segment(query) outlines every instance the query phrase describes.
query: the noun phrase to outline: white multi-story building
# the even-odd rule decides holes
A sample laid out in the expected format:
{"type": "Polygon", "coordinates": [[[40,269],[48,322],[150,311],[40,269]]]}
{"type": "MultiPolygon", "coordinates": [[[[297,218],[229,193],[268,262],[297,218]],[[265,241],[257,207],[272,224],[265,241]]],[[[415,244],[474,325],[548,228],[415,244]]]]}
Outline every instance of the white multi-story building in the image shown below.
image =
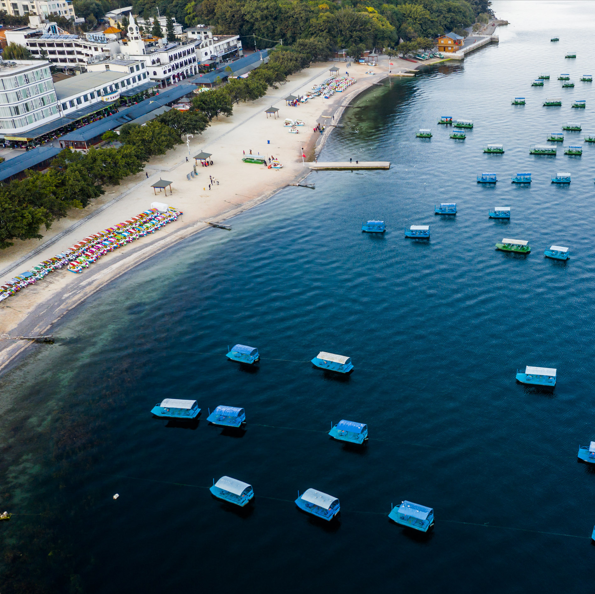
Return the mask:
{"type": "Polygon", "coordinates": [[[144,60],[149,78],[163,88],[198,73],[197,57],[194,44],[169,43],[152,47],[145,44],[140,34],[139,29],[133,17],[131,17],[127,35],[128,43],[122,46],[122,53],[132,60],[144,60]]]}
{"type": "Polygon", "coordinates": [[[108,40],[103,33],[87,33],[84,38],[74,35],[66,34],[53,23],[51,23],[42,29],[33,29],[28,27],[10,30],[6,30],[6,39],[8,43],[12,42],[27,47],[34,58],[43,58],[51,61],[54,65],[65,68],[69,68],[85,66],[91,62],[116,57],[120,50],[118,42],[108,40]]]}
{"type": "Polygon", "coordinates": [[[55,91],[62,115],[66,115],[101,101],[106,102],[116,101],[126,91],[130,91],[145,85],[149,81],[144,65],[136,62],[132,62],[122,66],[123,70],[111,70],[112,66],[116,68],[121,65],[109,63],[111,69],[97,70],[69,78],[55,83],[55,91]]]}
{"type": "Polygon", "coordinates": [[[0,0],[0,10],[4,11],[13,16],[35,15],[45,17],[52,14],[63,16],[67,18],[75,18],[75,13],[72,0],[57,0],[53,1],[43,0],[0,0]]]}
{"type": "Polygon", "coordinates": [[[0,61],[0,129],[4,134],[9,133],[14,135],[60,118],[57,97],[51,75],[48,61],[0,61]]]}
{"type": "Polygon", "coordinates": [[[198,26],[188,28],[184,31],[189,40],[196,41],[196,52],[199,62],[203,64],[220,62],[226,59],[238,55],[240,58],[243,54],[242,43],[238,35],[220,35],[214,36],[210,27],[203,25],[196,25],[198,26]]]}

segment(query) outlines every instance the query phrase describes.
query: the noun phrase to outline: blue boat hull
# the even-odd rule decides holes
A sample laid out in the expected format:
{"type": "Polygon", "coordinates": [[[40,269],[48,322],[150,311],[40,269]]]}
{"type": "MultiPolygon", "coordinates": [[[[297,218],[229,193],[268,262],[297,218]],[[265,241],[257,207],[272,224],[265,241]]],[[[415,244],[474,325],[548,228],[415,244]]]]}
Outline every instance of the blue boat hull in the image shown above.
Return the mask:
{"type": "Polygon", "coordinates": [[[210,424],[223,427],[234,428],[239,428],[245,425],[245,419],[236,419],[224,420],[218,419],[216,415],[212,414],[206,419],[210,424]]]}
{"type": "Polygon", "coordinates": [[[258,355],[255,357],[241,357],[237,356],[231,352],[225,354],[229,360],[243,364],[250,365],[257,363],[260,360],[260,356],[258,355]]]}
{"type": "Polygon", "coordinates": [[[317,518],[324,520],[329,522],[336,518],[340,513],[340,509],[335,511],[329,510],[323,510],[323,509],[304,502],[299,498],[295,502],[298,508],[302,511],[317,518]]]}
{"type": "Polygon", "coordinates": [[[589,448],[587,447],[579,447],[578,453],[577,455],[578,459],[588,464],[595,464],[595,458],[589,458],[589,448]]]}
{"type": "Polygon", "coordinates": [[[399,516],[398,507],[394,507],[391,511],[388,516],[390,520],[398,524],[411,529],[421,532],[426,533],[431,530],[434,526],[434,521],[429,522],[425,522],[421,520],[416,520],[412,519],[411,522],[415,522],[415,524],[408,521],[403,521],[399,516]]]}
{"type": "Polygon", "coordinates": [[[560,260],[564,260],[564,261],[569,259],[569,255],[567,254],[558,254],[554,253],[547,249],[544,253],[545,256],[552,259],[560,260]]]}
{"type": "Polygon", "coordinates": [[[243,497],[237,496],[222,490],[215,486],[210,487],[210,491],[213,496],[218,499],[226,502],[240,507],[244,507],[253,500],[254,496],[253,491],[249,497],[243,497]]]}
{"type": "Polygon", "coordinates": [[[444,211],[439,209],[435,209],[435,214],[438,215],[452,216],[456,216],[457,212],[456,211],[452,212],[453,211],[444,211]]]}
{"type": "Polygon", "coordinates": [[[329,431],[329,436],[336,440],[357,445],[361,445],[367,442],[368,438],[368,434],[358,434],[341,431],[338,430],[336,426],[329,431]]]}
{"type": "Polygon", "coordinates": [[[552,179],[551,183],[553,184],[568,185],[572,182],[569,181],[558,180],[552,179]]]}
{"type": "Polygon", "coordinates": [[[430,235],[416,235],[409,231],[405,231],[405,237],[408,238],[416,239],[421,240],[428,240],[430,239],[430,235]]]}
{"type": "Polygon", "coordinates": [[[554,387],[556,383],[556,379],[551,380],[547,378],[540,376],[531,376],[524,373],[516,373],[516,380],[521,383],[529,385],[534,385],[550,387],[554,387]]]}
{"type": "Polygon", "coordinates": [[[161,418],[179,420],[192,420],[197,418],[201,414],[201,409],[188,410],[184,409],[171,409],[167,411],[160,406],[156,405],[151,412],[154,416],[161,418]]]}
{"type": "Polygon", "coordinates": [[[342,365],[338,363],[328,362],[322,360],[315,357],[311,362],[316,368],[337,373],[348,374],[352,372],[354,368],[353,364],[342,365]]]}
{"type": "Polygon", "coordinates": [[[362,226],[362,232],[371,233],[385,233],[386,229],[386,228],[379,229],[375,228],[368,228],[364,226],[363,228],[362,226]]]}
{"type": "Polygon", "coordinates": [[[532,180],[524,180],[517,178],[512,178],[512,183],[521,184],[530,184],[532,180]]]}
{"type": "Polygon", "coordinates": [[[489,212],[489,218],[494,219],[504,219],[508,220],[510,219],[510,215],[501,215],[489,212]]]}

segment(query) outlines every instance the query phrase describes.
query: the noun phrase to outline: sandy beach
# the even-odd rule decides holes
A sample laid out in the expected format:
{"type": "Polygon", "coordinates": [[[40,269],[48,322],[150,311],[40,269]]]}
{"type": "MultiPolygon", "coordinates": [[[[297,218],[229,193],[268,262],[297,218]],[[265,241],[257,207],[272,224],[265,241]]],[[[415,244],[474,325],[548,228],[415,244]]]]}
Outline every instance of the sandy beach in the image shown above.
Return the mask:
{"type": "MultiPolygon", "coordinates": [[[[349,102],[363,91],[387,77],[390,68],[391,75],[406,74],[414,64],[394,58],[383,57],[375,68],[365,64],[350,64],[348,74],[357,79],[356,84],[327,100],[320,97],[296,107],[287,107],[284,98],[289,95],[303,94],[329,76],[329,68],[335,65],[341,69],[339,75],[346,75],[345,62],[320,63],[292,76],[277,89],[270,88],[266,96],[257,101],[234,106],[234,116],[213,121],[205,133],[190,139],[190,148],[184,144],[149,162],[143,172],[129,178],[119,186],[106,188],[106,193],[87,208],[71,212],[68,217],[55,223],[41,240],[15,241],[15,245],[0,254],[0,282],[4,283],[14,276],[67,249],[83,238],[130,218],[149,208],[153,201],[164,202],[182,211],[184,215],[155,234],[140,239],[102,258],[79,276],[60,269],[0,304],[0,371],[32,343],[14,337],[48,334],[57,320],[106,284],[145,260],[208,226],[205,221],[224,221],[266,200],[288,184],[296,183],[310,173],[307,162],[315,159],[349,102]],[[284,166],[281,170],[269,170],[265,166],[242,163],[244,153],[278,158],[284,166]],[[198,165],[196,178],[186,179],[194,164],[193,156],[203,150],[212,154],[213,166],[205,168],[198,165]],[[160,179],[173,181],[173,193],[155,195],[151,185],[160,179]],[[297,134],[290,134],[284,126],[284,118],[301,119],[306,123],[297,134]],[[271,106],[279,108],[278,118],[267,117],[264,111],[271,106]],[[319,122],[327,127],[323,135],[312,130],[319,122]],[[209,188],[210,176],[219,182],[209,188]]],[[[353,154],[354,161],[364,156],[353,154]]]]}

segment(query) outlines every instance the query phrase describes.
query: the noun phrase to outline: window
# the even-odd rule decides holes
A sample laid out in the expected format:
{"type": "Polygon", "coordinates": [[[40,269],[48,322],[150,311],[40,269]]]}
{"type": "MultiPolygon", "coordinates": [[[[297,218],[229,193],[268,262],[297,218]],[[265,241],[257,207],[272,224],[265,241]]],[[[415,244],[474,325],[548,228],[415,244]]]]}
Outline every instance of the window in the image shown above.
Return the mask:
{"type": "Polygon", "coordinates": [[[93,99],[95,98],[95,92],[91,92],[90,94],[90,98],[93,99]]]}
{"type": "Polygon", "coordinates": [[[68,107],[67,103],[62,103],[62,110],[67,110],[68,108],[68,107]]]}
{"type": "Polygon", "coordinates": [[[86,102],[88,101],[88,95],[84,95],[83,97],[83,101],[86,102]]]}
{"type": "Polygon", "coordinates": [[[76,107],[75,106],[75,104],[74,100],[70,100],[69,102],[69,106],[72,108],[76,107]]]}
{"type": "Polygon", "coordinates": [[[82,103],[82,99],[83,98],[79,97],[76,99],[77,105],[80,105],[82,103]]]}

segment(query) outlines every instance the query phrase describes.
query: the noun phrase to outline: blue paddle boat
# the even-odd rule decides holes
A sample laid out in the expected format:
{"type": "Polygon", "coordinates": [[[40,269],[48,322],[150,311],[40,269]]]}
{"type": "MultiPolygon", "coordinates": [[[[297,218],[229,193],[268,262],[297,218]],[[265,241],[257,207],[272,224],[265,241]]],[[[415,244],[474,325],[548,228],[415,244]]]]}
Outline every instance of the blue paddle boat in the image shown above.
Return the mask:
{"type": "Polygon", "coordinates": [[[579,459],[587,463],[591,464],[595,464],[595,442],[591,441],[589,446],[579,446],[578,454],[577,455],[579,459]]]}
{"type": "Polygon", "coordinates": [[[317,356],[311,360],[312,364],[317,368],[338,373],[345,374],[350,373],[354,368],[350,358],[340,355],[324,352],[320,352],[317,356]]]}
{"type": "Polygon", "coordinates": [[[428,507],[407,501],[403,501],[399,507],[394,506],[389,514],[389,518],[396,523],[423,532],[428,532],[434,525],[434,510],[428,507]]]}
{"type": "Polygon", "coordinates": [[[227,352],[227,358],[233,361],[245,364],[251,365],[259,361],[260,356],[257,348],[240,344],[236,344],[233,348],[227,352]]]}
{"type": "Polygon", "coordinates": [[[477,181],[478,183],[487,184],[495,184],[497,181],[497,175],[494,173],[481,173],[483,174],[477,176],[477,181]]]}
{"type": "Polygon", "coordinates": [[[426,225],[411,225],[409,229],[405,229],[405,237],[415,239],[430,239],[430,227],[426,225]]]}
{"type": "Polygon", "coordinates": [[[295,502],[300,509],[305,512],[327,521],[334,519],[340,512],[340,504],[339,499],[312,488],[310,488],[300,496],[298,491],[298,497],[295,502]]]}
{"type": "Polygon", "coordinates": [[[555,177],[552,177],[552,183],[557,184],[570,184],[571,182],[571,174],[569,173],[557,173],[555,177]]]}
{"type": "Polygon", "coordinates": [[[227,476],[223,476],[215,483],[213,479],[213,485],[210,489],[213,496],[217,498],[241,507],[246,506],[254,497],[254,492],[252,486],[246,483],[227,476]]]}
{"type": "Polygon", "coordinates": [[[511,207],[497,206],[493,210],[489,211],[489,218],[496,219],[510,219],[510,215],[511,207]]]}
{"type": "Polygon", "coordinates": [[[336,425],[331,427],[329,434],[334,439],[360,445],[368,441],[368,428],[366,424],[344,420],[342,420],[336,425]]]}
{"type": "Polygon", "coordinates": [[[442,203],[439,205],[435,206],[435,214],[442,215],[451,215],[453,216],[457,214],[457,207],[456,203],[442,203]]]}
{"type": "Polygon", "coordinates": [[[450,116],[441,116],[440,120],[439,120],[438,124],[445,125],[452,125],[453,123],[453,118],[450,116]]]}
{"type": "Polygon", "coordinates": [[[373,233],[384,233],[386,230],[386,226],[384,221],[369,220],[365,223],[363,223],[362,228],[362,232],[373,233]]]}
{"type": "Polygon", "coordinates": [[[545,250],[544,255],[549,258],[553,259],[562,260],[569,260],[569,247],[555,246],[556,245],[549,247],[549,250],[545,250]]]}
{"type": "Polygon", "coordinates": [[[218,406],[212,413],[211,412],[207,418],[208,422],[214,425],[225,427],[238,428],[246,423],[245,409],[241,408],[226,406],[218,406]]]}
{"type": "Polygon", "coordinates": [[[521,184],[527,184],[531,183],[532,179],[532,177],[531,173],[517,173],[514,177],[510,178],[512,179],[512,183],[521,184]]]}
{"type": "Polygon", "coordinates": [[[553,368],[546,368],[527,366],[524,372],[520,370],[517,370],[516,378],[518,382],[525,384],[547,386],[551,387],[555,386],[557,377],[557,370],[553,368]]]}
{"type": "Polygon", "coordinates": [[[201,410],[198,406],[196,400],[190,400],[172,399],[168,398],[163,400],[160,404],[155,405],[151,411],[154,416],[161,418],[184,420],[189,420],[194,419],[199,416],[201,410]]]}

